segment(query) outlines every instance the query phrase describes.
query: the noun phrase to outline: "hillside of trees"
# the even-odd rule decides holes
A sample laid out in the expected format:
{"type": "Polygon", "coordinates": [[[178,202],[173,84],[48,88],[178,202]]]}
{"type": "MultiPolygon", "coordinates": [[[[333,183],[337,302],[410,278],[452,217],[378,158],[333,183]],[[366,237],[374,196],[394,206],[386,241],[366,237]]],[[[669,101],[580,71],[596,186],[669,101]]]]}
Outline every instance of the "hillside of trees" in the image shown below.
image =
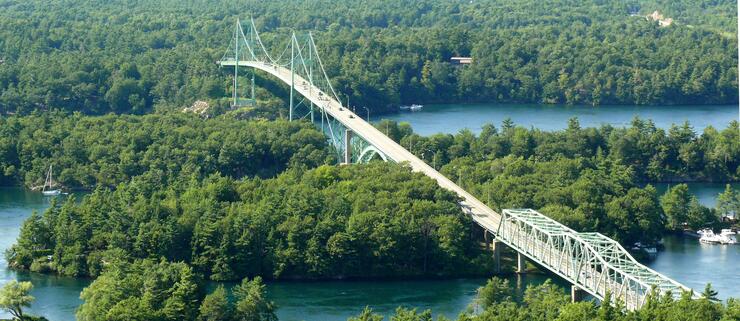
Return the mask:
{"type": "MultiPolygon", "coordinates": [[[[366,106],[376,112],[388,111],[403,103],[486,101],[585,104],[726,104],[738,102],[736,3],[732,1],[550,1],[403,1],[333,1],[313,0],[306,2],[244,0],[236,3],[223,1],[121,0],[90,3],[77,0],[51,1],[30,0],[0,2],[0,113],[29,113],[34,110],[60,109],[94,114],[115,113],[139,113],[190,106],[195,100],[205,100],[219,106],[229,94],[229,72],[214,65],[227,48],[236,17],[254,17],[269,47],[282,48],[291,29],[314,33],[322,59],[337,90],[358,106],[366,106]],[[643,17],[657,9],[676,20],[671,26],[663,27],[643,17]],[[456,67],[448,63],[451,56],[473,56],[473,65],[456,67]]],[[[257,75],[260,85],[281,88],[262,75],[257,75]]],[[[260,99],[274,98],[268,92],[260,92],[260,99]]]]}

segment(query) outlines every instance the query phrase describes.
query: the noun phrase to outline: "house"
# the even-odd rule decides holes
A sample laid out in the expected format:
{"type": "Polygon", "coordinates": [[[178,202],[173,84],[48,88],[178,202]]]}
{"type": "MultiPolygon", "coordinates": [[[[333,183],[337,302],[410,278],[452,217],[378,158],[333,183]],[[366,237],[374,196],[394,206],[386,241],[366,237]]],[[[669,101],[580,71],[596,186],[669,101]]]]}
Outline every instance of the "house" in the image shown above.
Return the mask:
{"type": "Polygon", "coordinates": [[[470,57],[451,57],[450,60],[451,63],[457,65],[468,65],[472,63],[472,58],[470,57]]]}

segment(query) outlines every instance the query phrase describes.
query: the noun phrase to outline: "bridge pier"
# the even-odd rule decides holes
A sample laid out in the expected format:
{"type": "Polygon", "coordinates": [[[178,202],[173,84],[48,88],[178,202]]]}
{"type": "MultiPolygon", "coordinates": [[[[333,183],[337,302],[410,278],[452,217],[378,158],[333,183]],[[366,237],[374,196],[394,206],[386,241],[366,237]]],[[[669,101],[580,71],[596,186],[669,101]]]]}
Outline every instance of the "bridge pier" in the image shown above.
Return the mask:
{"type": "Polygon", "coordinates": [[[517,253],[517,268],[516,273],[525,273],[526,271],[526,266],[525,255],[524,257],[521,253],[517,253]]]}
{"type": "Polygon", "coordinates": [[[351,156],[352,158],[351,152],[352,148],[351,144],[352,132],[350,129],[345,129],[344,138],[345,147],[344,154],[344,164],[351,164],[351,156]]]}
{"type": "Polygon", "coordinates": [[[504,250],[505,244],[495,239],[491,242],[493,252],[494,268],[494,273],[496,274],[500,274],[501,272],[501,252],[504,250]]]}
{"type": "Polygon", "coordinates": [[[573,303],[577,302],[582,301],[585,294],[583,290],[579,287],[576,285],[572,285],[571,288],[571,300],[573,303]]]}
{"type": "Polygon", "coordinates": [[[486,229],[483,229],[484,242],[486,247],[487,250],[489,247],[488,233],[486,229]]]}

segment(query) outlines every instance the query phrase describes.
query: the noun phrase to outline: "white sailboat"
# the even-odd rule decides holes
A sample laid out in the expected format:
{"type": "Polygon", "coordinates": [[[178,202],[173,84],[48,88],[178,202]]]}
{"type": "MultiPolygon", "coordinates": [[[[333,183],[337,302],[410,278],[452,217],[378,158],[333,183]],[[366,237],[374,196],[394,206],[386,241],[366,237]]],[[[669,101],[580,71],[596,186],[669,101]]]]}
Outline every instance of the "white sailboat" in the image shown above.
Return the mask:
{"type": "Polygon", "coordinates": [[[46,177],[44,185],[42,189],[42,194],[48,196],[53,196],[62,194],[60,189],[53,189],[52,169],[52,165],[50,165],[49,170],[46,177]]]}

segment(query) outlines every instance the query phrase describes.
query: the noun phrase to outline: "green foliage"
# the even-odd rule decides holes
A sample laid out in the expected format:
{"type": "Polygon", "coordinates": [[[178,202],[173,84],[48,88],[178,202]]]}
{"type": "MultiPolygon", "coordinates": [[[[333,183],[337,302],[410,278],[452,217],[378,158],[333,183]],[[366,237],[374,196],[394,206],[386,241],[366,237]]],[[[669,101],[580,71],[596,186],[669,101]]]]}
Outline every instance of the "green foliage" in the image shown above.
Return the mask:
{"type": "Polygon", "coordinates": [[[356,316],[352,317],[349,318],[348,321],[383,321],[383,316],[378,314],[373,313],[371,309],[370,308],[366,306],[362,313],[356,316]]]}
{"type": "Polygon", "coordinates": [[[219,285],[214,291],[206,296],[200,304],[198,321],[231,321],[235,319],[233,306],[229,300],[227,292],[223,286],[224,285],[219,285]]]}
{"type": "MultiPolygon", "coordinates": [[[[356,104],[378,111],[394,109],[399,103],[445,101],[508,101],[583,104],[644,104],[737,103],[737,78],[736,3],[732,1],[673,1],[633,0],[617,2],[599,1],[519,1],[489,0],[470,2],[425,0],[412,3],[356,0],[337,2],[313,0],[308,2],[242,0],[236,5],[251,12],[236,12],[233,2],[205,1],[189,3],[173,0],[159,1],[53,2],[36,0],[3,3],[0,21],[0,113],[58,109],[91,113],[140,113],[155,109],[188,107],[196,100],[208,100],[215,104],[230,91],[228,72],[214,65],[226,49],[234,21],[252,14],[269,48],[283,46],[291,29],[314,32],[323,61],[337,90],[356,104]],[[657,9],[676,22],[667,28],[643,17],[657,9]],[[452,56],[471,56],[474,62],[468,66],[452,66],[449,61],[452,56]]],[[[258,85],[277,87],[259,76],[258,85]]]]}
{"type": "Polygon", "coordinates": [[[191,114],[173,113],[162,115],[88,117],[76,114],[66,116],[60,113],[46,113],[23,117],[0,118],[0,148],[0,168],[0,185],[23,183],[29,186],[41,186],[49,165],[54,165],[55,181],[69,188],[93,188],[98,186],[113,187],[134,177],[146,173],[160,184],[168,184],[178,179],[186,179],[190,176],[201,178],[216,173],[238,178],[245,176],[271,177],[289,167],[314,167],[332,160],[324,135],[307,123],[280,121],[244,121],[221,117],[204,120],[191,114]]]}
{"type": "Polygon", "coordinates": [[[257,276],[253,280],[243,279],[241,284],[236,286],[233,291],[236,301],[235,308],[238,321],[278,321],[274,312],[276,308],[275,304],[266,298],[266,288],[262,281],[261,277],[257,276]]]}
{"type": "MultiPolygon", "coordinates": [[[[256,178],[239,181],[215,175],[200,181],[193,179],[164,186],[158,178],[148,174],[135,177],[129,184],[120,184],[115,191],[99,188],[78,202],[71,197],[63,205],[52,207],[42,217],[34,216],[25,225],[49,226],[49,237],[39,238],[37,234],[23,232],[8,257],[14,267],[28,269],[36,253],[52,253],[49,269],[63,275],[97,276],[109,264],[134,258],[165,258],[170,261],[190,263],[196,271],[213,280],[232,280],[250,276],[281,278],[393,277],[481,274],[489,266],[490,260],[472,237],[470,217],[463,216],[453,193],[440,188],[434,181],[405,167],[389,163],[353,166],[322,166],[312,170],[290,170],[273,179],[256,178]]],[[[178,313],[182,307],[172,306],[172,313],[178,313]]]]}
{"type": "Polygon", "coordinates": [[[736,191],[732,188],[730,184],[727,184],[724,191],[717,196],[716,207],[717,211],[722,217],[731,216],[738,217],[740,214],[740,191],[736,191]]]}
{"type": "Polygon", "coordinates": [[[681,230],[688,220],[689,207],[695,197],[690,194],[686,184],[679,184],[670,188],[669,188],[661,198],[661,204],[667,220],[667,228],[674,230],[681,230]]]}
{"type": "Polygon", "coordinates": [[[496,304],[512,300],[511,294],[511,289],[508,280],[494,277],[487,281],[485,286],[478,288],[476,302],[484,309],[496,304]]]}
{"type": "Polygon", "coordinates": [[[20,282],[13,280],[11,280],[0,289],[0,309],[4,310],[10,313],[15,319],[22,320],[26,319],[26,318],[23,312],[23,308],[30,307],[31,303],[36,299],[29,294],[33,287],[32,282],[20,282]]]}
{"type": "Polygon", "coordinates": [[[711,284],[712,283],[708,283],[705,287],[704,291],[702,293],[702,298],[710,301],[717,302],[720,300],[717,298],[718,292],[712,289],[711,284]]]}
{"type": "Polygon", "coordinates": [[[79,321],[113,320],[137,320],[141,321],[156,320],[188,321],[195,320],[201,289],[200,283],[189,266],[184,263],[169,263],[164,261],[143,260],[133,263],[125,263],[121,262],[109,265],[108,269],[102,274],[89,286],[82,291],[80,298],[85,302],[79,307],[76,316],[79,321]]]}
{"type": "Polygon", "coordinates": [[[716,294],[708,284],[704,299],[692,299],[690,292],[684,293],[679,300],[674,300],[670,294],[660,297],[654,293],[648,296],[645,303],[641,309],[633,311],[627,311],[618,304],[605,304],[611,301],[609,293],[599,307],[592,302],[581,302],[571,303],[568,296],[558,287],[549,282],[539,286],[531,286],[527,288],[523,302],[519,304],[509,301],[500,301],[489,306],[483,311],[475,315],[463,314],[457,320],[472,321],[515,321],[538,320],[577,321],[659,321],[720,320],[737,320],[738,305],[736,299],[730,299],[724,304],[716,301],[716,294]]]}

